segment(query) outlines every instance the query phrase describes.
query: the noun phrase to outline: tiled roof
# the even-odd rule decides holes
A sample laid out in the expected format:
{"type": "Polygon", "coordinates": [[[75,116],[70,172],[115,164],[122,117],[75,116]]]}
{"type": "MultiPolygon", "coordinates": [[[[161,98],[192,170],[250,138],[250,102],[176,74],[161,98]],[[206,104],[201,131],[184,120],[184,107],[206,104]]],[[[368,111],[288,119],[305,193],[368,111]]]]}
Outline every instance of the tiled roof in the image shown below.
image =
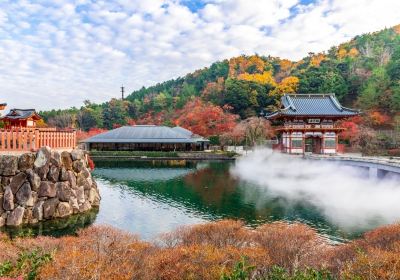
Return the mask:
{"type": "Polygon", "coordinates": [[[126,126],[122,127],[103,133],[94,136],[83,141],[89,143],[195,143],[209,140],[202,138],[191,138],[191,136],[187,136],[180,132],[179,132],[172,128],[164,126],[144,125],[138,125],[134,126],[126,126]]]}
{"type": "Polygon", "coordinates": [[[9,113],[4,116],[3,118],[12,119],[26,119],[33,116],[37,116],[39,118],[41,117],[36,113],[35,109],[11,109],[9,113]]]}
{"type": "Polygon", "coordinates": [[[339,102],[336,98],[334,94],[285,94],[281,100],[283,108],[275,112],[266,115],[266,118],[270,119],[275,118],[281,116],[335,116],[348,117],[358,115],[359,113],[358,111],[341,106],[339,102]]]}

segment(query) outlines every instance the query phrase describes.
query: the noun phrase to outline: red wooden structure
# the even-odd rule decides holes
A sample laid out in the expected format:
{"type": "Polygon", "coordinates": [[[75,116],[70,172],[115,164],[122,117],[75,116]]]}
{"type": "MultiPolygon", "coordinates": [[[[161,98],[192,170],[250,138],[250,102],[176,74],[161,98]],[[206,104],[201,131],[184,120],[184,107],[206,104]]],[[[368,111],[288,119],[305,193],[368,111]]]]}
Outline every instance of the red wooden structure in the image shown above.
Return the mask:
{"type": "MultiPolygon", "coordinates": [[[[9,113],[0,119],[4,124],[4,128],[0,130],[0,151],[33,151],[43,146],[48,146],[55,149],[73,149],[76,145],[76,131],[71,129],[67,130],[59,130],[56,128],[36,128],[36,122],[42,119],[36,112],[34,109],[11,109],[9,113]]],[[[0,106],[0,111],[5,108],[6,104],[2,103],[0,106]]]]}
{"type": "Polygon", "coordinates": [[[350,117],[360,114],[355,110],[343,107],[336,98],[334,94],[296,94],[290,95],[286,94],[281,98],[282,108],[275,112],[266,115],[266,118],[276,123],[282,124],[276,128],[280,138],[279,144],[275,148],[279,148],[282,152],[296,154],[312,153],[321,154],[335,154],[343,150],[338,141],[338,133],[344,129],[337,126],[336,122],[341,119],[350,117]]]}

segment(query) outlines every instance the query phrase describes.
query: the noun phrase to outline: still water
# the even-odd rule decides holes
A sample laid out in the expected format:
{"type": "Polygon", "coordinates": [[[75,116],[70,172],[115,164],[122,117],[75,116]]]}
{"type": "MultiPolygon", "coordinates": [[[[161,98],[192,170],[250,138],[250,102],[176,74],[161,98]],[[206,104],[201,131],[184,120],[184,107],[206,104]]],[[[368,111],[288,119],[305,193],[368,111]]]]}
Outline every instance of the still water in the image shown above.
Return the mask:
{"type": "Polygon", "coordinates": [[[186,225],[225,218],[240,219],[250,226],[256,226],[260,224],[278,220],[291,221],[297,221],[308,224],[333,241],[342,241],[357,236],[358,232],[343,231],[325,219],[318,209],[306,201],[290,202],[283,197],[263,193],[260,201],[260,188],[252,183],[239,180],[229,171],[235,163],[231,162],[189,162],[185,161],[155,162],[115,162],[105,161],[96,163],[96,168],[93,174],[98,183],[102,197],[100,210],[94,223],[101,224],[109,224],[128,231],[139,234],[143,239],[151,239],[164,232],[172,230],[182,225],[186,225]]]}

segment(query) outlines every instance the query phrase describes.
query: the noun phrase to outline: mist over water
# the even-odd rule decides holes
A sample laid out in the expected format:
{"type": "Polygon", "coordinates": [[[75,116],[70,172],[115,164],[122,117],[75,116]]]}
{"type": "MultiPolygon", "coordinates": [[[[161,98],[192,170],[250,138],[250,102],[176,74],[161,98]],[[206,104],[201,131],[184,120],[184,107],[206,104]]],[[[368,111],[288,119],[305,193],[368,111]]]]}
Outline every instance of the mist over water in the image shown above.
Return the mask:
{"type": "Polygon", "coordinates": [[[249,195],[256,205],[268,197],[282,198],[290,204],[301,203],[317,208],[330,222],[347,231],[356,231],[369,229],[381,225],[400,221],[400,181],[395,179],[370,179],[367,172],[359,168],[346,166],[336,163],[313,160],[305,160],[301,158],[274,152],[268,149],[259,149],[249,155],[238,160],[231,170],[232,174],[240,179],[256,185],[258,195],[249,195]]]}

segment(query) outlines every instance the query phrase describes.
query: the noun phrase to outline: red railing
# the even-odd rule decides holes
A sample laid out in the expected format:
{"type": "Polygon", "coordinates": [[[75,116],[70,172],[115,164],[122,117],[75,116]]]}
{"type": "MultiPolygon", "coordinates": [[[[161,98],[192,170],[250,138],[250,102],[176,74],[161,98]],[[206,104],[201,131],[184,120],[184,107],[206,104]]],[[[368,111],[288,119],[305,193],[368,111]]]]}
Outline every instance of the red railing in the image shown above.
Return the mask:
{"type": "Polygon", "coordinates": [[[43,146],[48,146],[55,149],[60,148],[74,148],[76,145],[76,130],[57,130],[53,128],[47,129],[28,129],[15,128],[11,129],[0,129],[0,151],[30,151],[35,150],[43,146]]]}

